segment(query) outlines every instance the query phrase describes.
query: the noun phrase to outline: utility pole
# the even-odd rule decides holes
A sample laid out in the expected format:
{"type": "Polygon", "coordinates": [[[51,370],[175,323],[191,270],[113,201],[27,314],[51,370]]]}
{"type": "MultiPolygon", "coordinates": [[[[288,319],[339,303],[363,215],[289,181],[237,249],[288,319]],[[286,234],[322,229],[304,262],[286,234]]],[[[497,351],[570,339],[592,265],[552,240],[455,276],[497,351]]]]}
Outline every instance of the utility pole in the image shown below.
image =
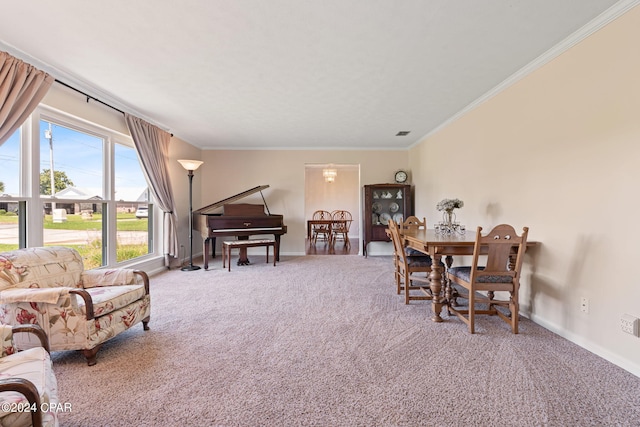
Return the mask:
{"type": "Polygon", "coordinates": [[[55,194],[54,166],[53,155],[53,145],[52,126],[49,121],[49,126],[48,130],[45,130],[45,138],[49,140],[50,150],[50,173],[51,199],[51,212],[52,216],[55,208],[55,204],[54,200],[55,194]]]}

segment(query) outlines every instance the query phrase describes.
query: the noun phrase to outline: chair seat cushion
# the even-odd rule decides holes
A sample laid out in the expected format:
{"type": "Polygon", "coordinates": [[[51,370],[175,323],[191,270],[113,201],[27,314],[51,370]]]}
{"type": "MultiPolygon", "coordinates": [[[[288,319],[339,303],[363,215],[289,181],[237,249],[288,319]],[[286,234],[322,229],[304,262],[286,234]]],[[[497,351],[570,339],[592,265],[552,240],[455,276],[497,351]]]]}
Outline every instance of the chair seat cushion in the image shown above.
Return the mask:
{"type": "Polygon", "coordinates": [[[404,248],[406,256],[411,257],[426,257],[430,259],[432,258],[428,255],[413,248],[407,247],[404,248]]]}
{"type": "MultiPolygon", "coordinates": [[[[511,283],[513,279],[507,275],[487,275],[485,276],[478,276],[477,281],[479,283],[511,283]]],[[[453,267],[448,270],[449,273],[454,276],[467,282],[471,281],[470,280],[471,270],[471,266],[463,266],[459,267],[453,267]]],[[[484,267],[478,267],[478,270],[484,270],[484,267]]]]}
{"type": "Polygon", "coordinates": [[[410,268],[411,267],[430,267],[432,264],[432,260],[430,256],[426,256],[422,255],[424,256],[413,256],[407,257],[407,262],[410,268]]]}
{"type": "MultiPolygon", "coordinates": [[[[97,287],[85,289],[91,296],[93,303],[94,314],[96,317],[104,315],[125,307],[134,302],[143,298],[145,294],[145,288],[141,283],[136,285],[129,285],[113,286],[97,287]]],[[[77,298],[78,305],[82,313],[86,315],[86,309],[83,298],[77,298]]]]}
{"type": "MultiPolygon", "coordinates": [[[[40,396],[41,402],[45,408],[51,404],[58,404],[57,382],[53,372],[50,357],[44,348],[36,347],[0,358],[0,378],[21,378],[32,382],[36,387],[40,396]]],[[[0,411],[0,425],[9,425],[14,426],[31,425],[31,412],[8,412],[0,411]]],[[[28,401],[20,392],[0,392],[0,403],[18,404],[28,405],[28,401]]],[[[43,412],[43,422],[44,426],[57,425],[57,412],[43,412]]]]}

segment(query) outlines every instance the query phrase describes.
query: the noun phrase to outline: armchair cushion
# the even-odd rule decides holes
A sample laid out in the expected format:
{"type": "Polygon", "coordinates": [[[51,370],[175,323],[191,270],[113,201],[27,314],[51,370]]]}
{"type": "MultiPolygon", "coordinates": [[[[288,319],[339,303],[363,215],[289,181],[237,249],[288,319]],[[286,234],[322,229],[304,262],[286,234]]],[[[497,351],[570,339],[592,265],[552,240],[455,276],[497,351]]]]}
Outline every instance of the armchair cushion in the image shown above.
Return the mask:
{"type": "MultiPolygon", "coordinates": [[[[145,289],[143,285],[123,285],[121,286],[115,286],[97,287],[86,289],[91,298],[93,305],[94,316],[98,317],[112,312],[125,307],[134,302],[144,298],[145,294],[145,289]]],[[[81,298],[76,298],[77,304],[79,309],[83,315],[87,315],[85,301],[81,298]]]]}

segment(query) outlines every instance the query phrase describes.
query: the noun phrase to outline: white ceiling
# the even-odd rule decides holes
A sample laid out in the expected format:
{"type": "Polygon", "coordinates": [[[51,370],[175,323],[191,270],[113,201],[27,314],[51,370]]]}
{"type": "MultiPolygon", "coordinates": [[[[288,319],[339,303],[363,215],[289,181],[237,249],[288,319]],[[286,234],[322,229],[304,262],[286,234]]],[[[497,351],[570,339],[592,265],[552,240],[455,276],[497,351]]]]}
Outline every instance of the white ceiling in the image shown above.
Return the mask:
{"type": "Polygon", "coordinates": [[[499,90],[638,3],[633,0],[306,0],[120,0],[98,1],[76,0],[2,0],[0,20],[0,48],[54,75],[58,79],[113,106],[143,118],[202,149],[303,148],[397,149],[410,147],[430,133],[499,90]],[[395,136],[400,131],[412,131],[408,136],[395,136]]]}

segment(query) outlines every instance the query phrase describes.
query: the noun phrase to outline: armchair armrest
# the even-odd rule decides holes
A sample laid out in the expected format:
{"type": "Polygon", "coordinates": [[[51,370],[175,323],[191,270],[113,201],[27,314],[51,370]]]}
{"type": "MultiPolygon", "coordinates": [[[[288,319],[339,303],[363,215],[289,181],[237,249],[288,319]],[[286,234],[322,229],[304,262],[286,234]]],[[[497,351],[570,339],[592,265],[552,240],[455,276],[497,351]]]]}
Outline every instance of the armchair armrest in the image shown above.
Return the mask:
{"type": "Polygon", "coordinates": [[[30,405],[34,410],[31,411],[32,425],[35,426],[41,426],[42,422],[41,403],[38,391],[36,387],[32,382],[22,378],[6,378],[4,379],[0,379],[0,392],[9,391],[17,392],[23,394],[28,401],[30,405]]]}
{"type": "Polygon", "coordinates": [[[89,293],[83,289],[73,289],[69,291],[70,294],[74,294],[80,296],[84,300],[86,313],[86,319],[89,320],[94,319],[95,315],[94,314],[93,301],[89,293]]]}
{"type": "Polygon", "coordinates": [[[149,278],[147,273],[141,270],[134,270],[134,275],[139,276],[143,281],[145,289],[145,294],[149,295],[150,290],[149,283],[149,278]]]}
{"type": "Polygon", "coordinates": [[[40,341],[41,345],[46,351],[50,353],[50,347],[47,335],[44,331],[39,325],[35,324],[22,324],[24,325],[12,326],[12,334],[21,333],[31,333],[35,335],[40,341]]]}

